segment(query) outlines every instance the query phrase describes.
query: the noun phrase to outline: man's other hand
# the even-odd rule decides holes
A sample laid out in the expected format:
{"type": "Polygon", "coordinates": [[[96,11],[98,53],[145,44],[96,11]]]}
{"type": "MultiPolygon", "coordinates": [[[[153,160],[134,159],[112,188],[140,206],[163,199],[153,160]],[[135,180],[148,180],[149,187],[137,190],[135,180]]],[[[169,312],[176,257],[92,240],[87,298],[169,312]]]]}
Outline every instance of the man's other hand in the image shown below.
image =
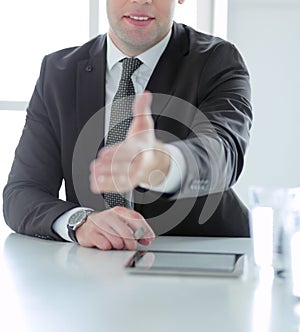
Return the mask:
{"type": "Polygon", "coordinates": [[[114,207],[114,208],[99,212],[94,212],[89,215],[87,221],[77,229],[76,234],[79,245],[86,247],[96,247],[102,250],[107,250],[116,249],[120,250],[124,249],[133,250],[137,249],[137,243],[144,245],[149,245],[154,240],[155,236],[154,232],[145,220],[142,215],[135,211],[124,207],[114,207]],[[142,227],[144,231],[140,239],[136,240],[134,235],[137,230],[141,228],[142,227]]]}

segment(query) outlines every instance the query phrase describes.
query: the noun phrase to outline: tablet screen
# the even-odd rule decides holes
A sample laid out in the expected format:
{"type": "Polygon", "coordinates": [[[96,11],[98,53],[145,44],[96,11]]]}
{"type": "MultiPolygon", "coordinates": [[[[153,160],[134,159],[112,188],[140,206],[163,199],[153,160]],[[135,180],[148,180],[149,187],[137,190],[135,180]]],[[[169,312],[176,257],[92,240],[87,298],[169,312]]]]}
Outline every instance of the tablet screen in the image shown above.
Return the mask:
{"type": "Polygon", "coordinates": [[[233,276],[238,276],[242,274],[244,266],[244,254],[228,253],[215,253],[195,252],[161,251],[137,251],[130,261],[127,263],[126,268],[131,272],[139,273],[172,274],[208,275],[233,276]]]}

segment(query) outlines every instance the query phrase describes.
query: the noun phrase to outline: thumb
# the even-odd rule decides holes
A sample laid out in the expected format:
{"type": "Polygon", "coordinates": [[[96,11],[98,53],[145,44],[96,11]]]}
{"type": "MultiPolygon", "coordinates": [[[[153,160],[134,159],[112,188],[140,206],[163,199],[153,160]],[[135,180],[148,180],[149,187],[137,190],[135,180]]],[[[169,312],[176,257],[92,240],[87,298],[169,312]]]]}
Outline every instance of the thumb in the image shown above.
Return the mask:
{"type": "Polygon", "coordinates": [[[132,135],[142,131],[153,130],[154,128],[154,124],[151,112],[152,95],[150,92],[146,91],[139,95],[137,96],[134,102],[133,107],[133,118],[132,127],[130,131],[132,135]]]}

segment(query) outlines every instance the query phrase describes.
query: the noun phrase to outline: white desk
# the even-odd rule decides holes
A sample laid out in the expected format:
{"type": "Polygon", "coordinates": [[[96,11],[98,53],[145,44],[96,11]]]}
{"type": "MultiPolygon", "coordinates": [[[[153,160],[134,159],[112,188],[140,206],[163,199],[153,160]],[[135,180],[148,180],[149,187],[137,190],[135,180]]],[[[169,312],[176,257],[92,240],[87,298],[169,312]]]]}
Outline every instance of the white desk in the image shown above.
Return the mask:
{"type": "Polygon", "coordinates": [[[287,294],[285,283],[282,279],[266,277],[260,283],[253,271],[251,260],[251,247],[249,239],[195,238],[161,237],[155,240],[151,248],[156,249],[191,250],[222,252],[246,252],[249,256],[248,271],[243,278],[236,279],[196,277],[156,276],[130,275],[124,271],[123,266],[134,253],[126,251],[114,251],[102,252],[98,250],[82,248],[73,244],[47,241],[15,234],[10,234],[7,238],[1,239],[0,264],[0,330],[19,332],[67,332],[71,331],[90,332],[133,332],[137,331],[190,332],[236,332],[283,332],[298,331],[296,318],[293,313],[293,299],[287,294]]]}

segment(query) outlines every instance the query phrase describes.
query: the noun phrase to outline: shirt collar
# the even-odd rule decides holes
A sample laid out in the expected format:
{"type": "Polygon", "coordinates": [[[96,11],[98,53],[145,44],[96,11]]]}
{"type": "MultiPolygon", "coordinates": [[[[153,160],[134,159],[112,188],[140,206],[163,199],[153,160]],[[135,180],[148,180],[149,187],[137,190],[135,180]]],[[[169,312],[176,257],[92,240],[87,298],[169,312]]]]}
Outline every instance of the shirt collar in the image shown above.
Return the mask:
{"type": "MultiPolygon", "coordinates": [[[[170,39],[171,35],[171,29],[165,38],[151,48],[137,56],[144,64],[153,71],[158,61],[165,49],[170,39]]],[[[128,57],[117,48],[110,38],[109,34],[107,34],[107,66],[110,71],[115,64],[116,64],[125,57],[128,57]]]]}

